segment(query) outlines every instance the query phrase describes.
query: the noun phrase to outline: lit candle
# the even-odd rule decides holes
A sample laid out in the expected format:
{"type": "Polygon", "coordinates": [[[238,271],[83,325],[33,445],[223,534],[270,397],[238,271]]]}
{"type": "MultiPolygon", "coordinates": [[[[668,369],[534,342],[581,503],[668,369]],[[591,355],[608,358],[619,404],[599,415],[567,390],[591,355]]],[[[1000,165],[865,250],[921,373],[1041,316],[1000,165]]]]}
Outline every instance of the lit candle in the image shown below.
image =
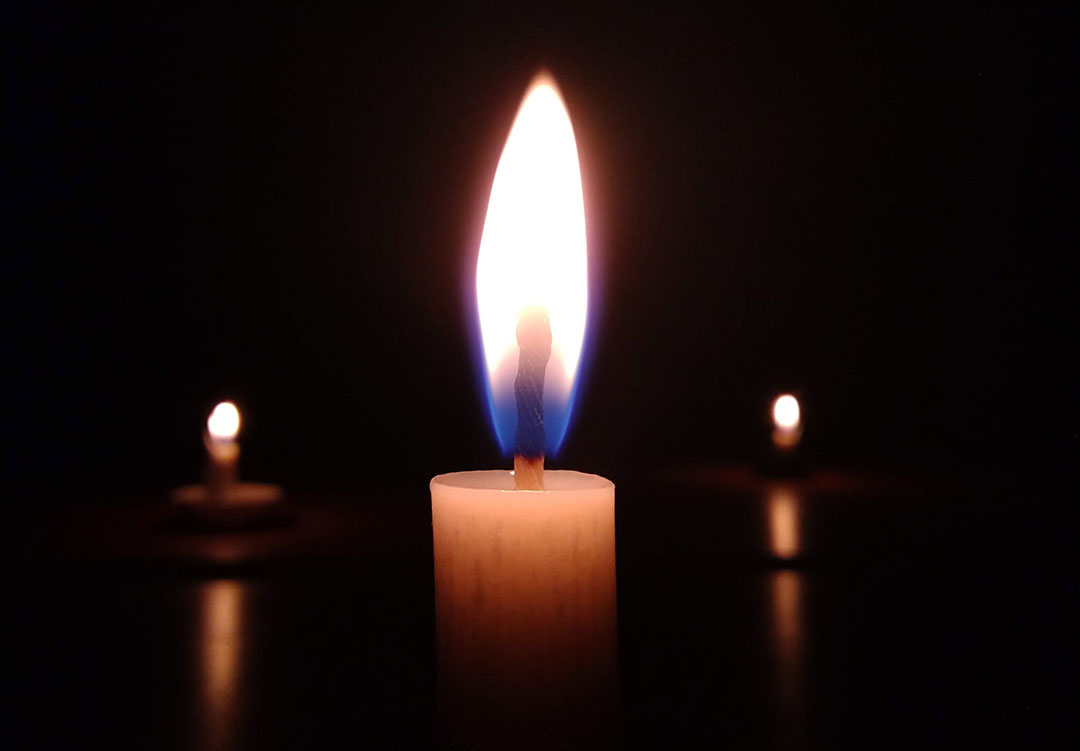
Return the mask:
{"type": "Polygon", "coordinates": [[[793,394],[782,394],[774,401],[772,409],[772,417],[774,428],[772,436],[774,445],[782,451],[790,451],[796,446],[801,438],[802,432],[801,414],[799,402],[793,394]]]}
{"type": "Polygon", "coordinates": [[[239,458],[239,446],[236,439],[240,428],[240,416],[237,407],[232,402],[226,401],[218,404],[207,419],[207,429],[204,439],[208,457],[206,476],[206,489],[209,502],[223,503],[237,479],[237,466],[239,458]]]}
{"type": "Polygon", "coordinates": [[[616,629],[614,484],[598,475],[544,469],[545,456],[557,449],[566,429],[584,336],[587,304],[587,268],[583,195],[575,139],[567,110],[552,79],[542,74],[532,83],[519,110],[495,174],[477,262],[477,298],[491,410],[499,443],[514,456],[514,469],[437,475],[431,483],[441,704],[451,730],[476,740],[528,742],[521,734],[540,732],[533,740],[563,731],[576,733],[609,710],[614,698],[616,629]]]}
{"type": "Polygon", "coordinates": [[[202,523],[221,524],[232,526],[256,522],[262,524],[269,520],[287,521],[290,517],[278,508],[283,493],[280,487],[270,484],[238,481],[239,445],[237,439],[241,424],[240,412],[234,403],[227,401],[218,404],[208,417],[203,440],[207,453],[207,458],[204,484],[183,486],[172,491],[172,498],[190,515],[202,523]]]}

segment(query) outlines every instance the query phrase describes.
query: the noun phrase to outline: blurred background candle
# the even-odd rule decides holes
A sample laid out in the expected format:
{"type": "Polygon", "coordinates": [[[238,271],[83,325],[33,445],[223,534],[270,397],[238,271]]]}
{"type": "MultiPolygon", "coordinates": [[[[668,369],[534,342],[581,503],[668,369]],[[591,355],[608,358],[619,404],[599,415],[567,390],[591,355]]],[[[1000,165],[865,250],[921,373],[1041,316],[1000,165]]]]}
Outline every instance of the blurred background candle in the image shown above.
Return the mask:
{"type": "Polygon", "coordinates": [[[801,438],[802,432],[801,410],[799,402],[793,394],[782,394],[774,400],[771,412],[774,428],[772,436],[774,445],[783,452],[788,452],[795,448],[801,438]]]}
{"type": "Polygon", "coordinates": [[[203,440],[207,453],[205,483],[182,486],[173,490],[171,495],[186,517],[203,525],[233,527],[262,526],[268,523],[276,524],[291,521],[292,516],[281,508],[282,490],[279,486],[265,483],[241,482],[237,479],[240,450],[237,439],[241,424],[240,412],[234,403],[225,401],[218,404],[208,417],[203,440]]]}
{"type": "MultiPolygon", "coordinates": [[[[544,747],[579,744],[604,727],[612,712],[616,691],[616,614],[614,484],[596,475],[543,469],[541,490],[518,489],[511,471],[461,472],[437,476],[431,482],[440,701],[446,726],[459,742],[495,747],[544,747]]],[[[542,424],[547,455],[557,450],[566,429],[584,336],[587,301],[587,268],[583,198],[576,146],[569,116],[552,78],[540,74],[525,95],[496,171],[477,262],[477,298],[493,422],[500,445],[509,450],[516,426],[514,382],[519,350],[515,330],[523,310],[540,307],[550,316],[551,350],[543,384],[542,424]]]]}
{"type": "Polygon", "coordinates": [[[218,404],[207,419],[207,429],[204,440],[208,456],[206,475],[206,488],[208,500],[213,503],[223,502],[232,485],[236,483],[239,454],[239,446],[236,439],[240,428],[240,416],[237,407],[232,402],[226,401],[218,404]]]}

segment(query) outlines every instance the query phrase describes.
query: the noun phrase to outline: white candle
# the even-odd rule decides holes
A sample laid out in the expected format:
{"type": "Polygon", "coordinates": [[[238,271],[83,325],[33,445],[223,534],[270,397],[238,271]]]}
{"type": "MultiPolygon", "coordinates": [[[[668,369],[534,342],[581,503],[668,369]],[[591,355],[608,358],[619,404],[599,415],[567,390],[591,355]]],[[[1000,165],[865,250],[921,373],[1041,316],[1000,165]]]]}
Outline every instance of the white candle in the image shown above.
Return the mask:
{"type": "Polygon", "coordinates": [[[616,682],[616,607],[614,485],[602,477],[577,472],[545,470],[543,491],[517,491],[509,471],[463,472],[437,476],[431,482],[440,691],[444,714],[457,731],[467,736],[510,737],[519,728],[546,725],[558,731],[573,732],[605,720],[614,701],[616,682]]]}

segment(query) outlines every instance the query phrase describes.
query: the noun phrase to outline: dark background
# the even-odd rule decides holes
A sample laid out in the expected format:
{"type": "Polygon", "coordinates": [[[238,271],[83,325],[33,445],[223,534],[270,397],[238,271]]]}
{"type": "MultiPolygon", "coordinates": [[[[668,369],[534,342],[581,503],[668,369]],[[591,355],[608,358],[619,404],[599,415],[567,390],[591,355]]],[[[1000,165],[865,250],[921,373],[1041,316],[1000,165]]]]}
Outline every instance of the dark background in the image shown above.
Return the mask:
{"type": "Polygon", "coordinates": [[[825,463],[929,474],[995,471],[1065,476],[1076,451],[1075,309],[1075,23],[1066,8],[996,9],[973,3],[888,8],[864,3],[696,9],[665,2],[637,10],[506,6],[489,12],[303,3],[287,10],[229,4],[174,8],[159,3],[110,3],[92,7],[42,3],[9,18],[5,137],[9,219],[4,226],[8,313],[5,482],[11,495],[76,501],[115,490],[151,497],[199,476],[202,422],[216,400],[232,397],[244,411],[244,474],[297,489],[357,491],[406,479],[417,487],[435,472],[500,465],[478,380],[471,276],[491,178],[520,97],[537,67],[549,66],[562,86],[576,128],[585,184],[592,286],[589,363],[574,425],[555,464],[621,477],[637,467],[691,459],[741,462],[766,445],[768,400],[778,389],[792,389],[804,399],[807,455],[825,463]]]}
{"type": "Polygon", "coordinates": [[[429,746],[439,733],[428,478],[441,471],[504,466],[487,421],[475,344],[473,271],[492,176],[521,95],[540,65],[555,72],[574,122],[583,171],[592,281],[587,363],[576,420],[554,465],[602,473],[618,485],[619,738],[624,748],[693,747],[1067,747],[1075,732],[1076,398],[1076,21],[1064,4],[1017,10],[974,3],[697,6],[663,2],[644,9],[503,5],[486,12],[354,4],[263,5],[127,3],[30,3],[5,15],[4,429],[0,553],[7,609],[0,734],[14,748],[193,748],[214,710],[201,694],[213,592],[235,587],[237,680],[220,698],[241,708],[233,747],[429,746]],[[233,534],[186,531],[163,500],[169,488],[200,478],[205,416],[220,398],[235,399],[244,413],[243,475],[286,486],[296,523],[233,534]],[[797,558],[771,552],[777,481],[715,468],[768,456],[767,406],[780,389],[798,393],[805,413],[804,468],[842,468],[789,478],[797,558]],[[689,479],[671,468],[711,463],[689,479]]]}

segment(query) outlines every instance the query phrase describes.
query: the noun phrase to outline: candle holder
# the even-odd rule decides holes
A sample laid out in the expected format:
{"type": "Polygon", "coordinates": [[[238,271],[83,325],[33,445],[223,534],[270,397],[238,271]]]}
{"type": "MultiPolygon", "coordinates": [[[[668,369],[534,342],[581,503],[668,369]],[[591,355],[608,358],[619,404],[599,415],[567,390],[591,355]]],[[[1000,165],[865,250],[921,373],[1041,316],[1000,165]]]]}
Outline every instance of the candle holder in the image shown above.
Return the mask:
{"type": "Polygon", "coordinates": [[[183,486],[172,491],[171,498],[178,512],[177,517],[182,526],[212,530],[237,530],[290,524],[295,516],[282,505],[284,493],[281,487],[271,484],[233,482],[223,491],[214,493],[208,485],[193,485],[183,486]]]}

